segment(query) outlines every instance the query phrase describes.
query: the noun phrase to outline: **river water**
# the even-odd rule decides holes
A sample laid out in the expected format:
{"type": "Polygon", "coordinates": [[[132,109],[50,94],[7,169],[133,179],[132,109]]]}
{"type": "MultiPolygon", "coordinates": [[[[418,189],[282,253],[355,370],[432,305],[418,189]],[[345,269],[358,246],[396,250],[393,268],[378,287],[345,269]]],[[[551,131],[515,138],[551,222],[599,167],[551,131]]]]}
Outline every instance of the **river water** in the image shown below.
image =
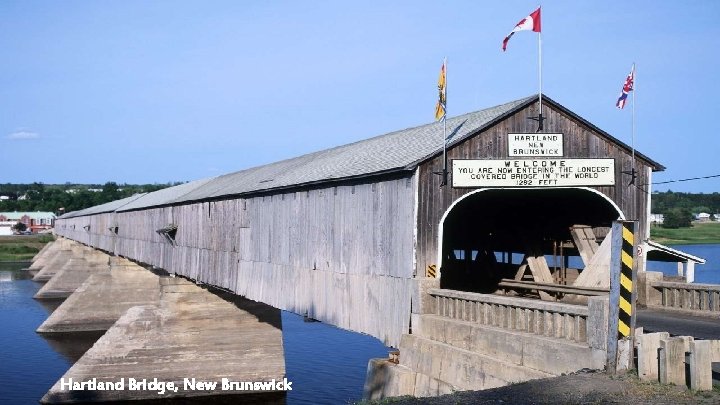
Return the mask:
{"type": "MultiPolygon", "coordinates": [[[[678,245],[672,246],[672,248],[707,260],[705,264],[699,264],[695,266],[695,283],[703,283],[720,284],[720,244],[698,244],[694,245],[678,245]]],[[[673,276],[677,276],[677,264],[666,262],[648,262],[647,270],[654,271],[660,271],[667,275],[673,276]]]]}
{"type": "MultiPolygon", "coordinates": [[[[42,285],[31,280],[28,273],[20,269],[28,264],[0,263],[0,403],[17,404],[35,404],[94,341],[98,336],[72,337],[72,343],[67,340],[48,340],[33,332],[54,309],[53,305],[44,305],[31,298],[42,285]]],[[[319,322],[305,322],[301,316],[283,311],[282,316],[284,346],[288,379],[293,382],[293,390],[288,393],[287,404],[346,404],[360,399],[369,358],[387,357],[387,348],[375,338],[342,330],[319,322]]],[[[720,283],[720,245],[683,245],[675,248],[708,260],[706,264],[696,266],[696,283],[720,283]]],[[[650,262],[648,270],[662,271],[669,275],[677,275],[676,263],[650,262]]]]}
{"type": "MultiPolygon", "coordinates": [[[[31,280],[28,272],[19,269],[29,266],[27,263],[0,263],[0,404],[35,404],[99,336],[85,335],[80,338],[49,340],[35,333],[36,328],[48,317],[57,305],[43,305],[32,298],[42,285],[31,280]]],[[[387,357],[388,349],[378,340],[369,336],[346,331],[318,322],[305,322],[301,316],[282,311],[283,339],[288,380],[293,382],[293,390],[288,392],[287,404],[344,404],[360,400],[369,358],[387,357]]]]}

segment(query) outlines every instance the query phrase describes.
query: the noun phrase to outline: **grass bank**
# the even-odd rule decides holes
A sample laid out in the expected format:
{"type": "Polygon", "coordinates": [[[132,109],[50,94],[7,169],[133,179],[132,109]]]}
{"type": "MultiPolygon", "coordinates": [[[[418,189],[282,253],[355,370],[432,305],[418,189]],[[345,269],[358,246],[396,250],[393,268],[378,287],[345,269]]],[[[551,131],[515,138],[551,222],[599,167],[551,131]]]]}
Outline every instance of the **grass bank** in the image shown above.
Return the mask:
{"type": "Polygon", "coordinates": [[[0,236],[0,261],[28,261],[39,252],[45,244],[53,240],[52,235],[15,235],[11,236],[0,236]]]}
{"type": "Polygon", "coordinates": [[[692,227],[688,228],[668,229],[653,225],[651,228],[651,239],[659,243],[671,245],[698,244],[720,244],[720,222],[707,222],[705,223],[693,223],[692,227]]]}

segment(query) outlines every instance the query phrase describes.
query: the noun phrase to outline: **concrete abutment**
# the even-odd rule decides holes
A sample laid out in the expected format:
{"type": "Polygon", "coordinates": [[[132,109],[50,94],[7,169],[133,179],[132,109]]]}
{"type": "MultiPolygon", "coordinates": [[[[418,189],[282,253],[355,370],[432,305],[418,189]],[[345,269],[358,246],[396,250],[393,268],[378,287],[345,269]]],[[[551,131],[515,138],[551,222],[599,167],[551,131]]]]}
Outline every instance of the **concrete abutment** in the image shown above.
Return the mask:
{"type": "Polygon", "coordinates": [[[385,359],[374,359],[369,362],[363,397],[370,399],[407,395],[420,396],[435,396],[455,391],[489,389],[527,380],[545,378],[585,369],[603,369],[606,361],[608,302],[606,297],[591,297],[587,306],[539,302],[522,298],[499,297],[494,295],[453,292],[445,294],[466,301],[457,303],[456,308],[466,308],[454,318],[438,313],[436,295],[447,290],[436,290],[437,281],[433,279],[420,279],[417,284],[417,290],[413,301],[412,332],[403,336],[399,349],[398,363],[385,359]],[[551,319],[566,318],[573,314],[579,315],[570,322],[536,322],[551,319]],[[547,317],[545,313],[558,314],[547,317]]]}

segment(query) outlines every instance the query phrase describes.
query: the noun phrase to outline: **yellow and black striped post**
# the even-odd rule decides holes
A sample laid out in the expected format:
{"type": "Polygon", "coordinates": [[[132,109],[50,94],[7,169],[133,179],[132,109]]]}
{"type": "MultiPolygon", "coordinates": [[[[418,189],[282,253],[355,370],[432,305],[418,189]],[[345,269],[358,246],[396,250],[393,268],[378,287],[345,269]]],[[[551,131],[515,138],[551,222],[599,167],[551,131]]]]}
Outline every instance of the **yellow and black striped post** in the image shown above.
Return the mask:
{"type": "Polygon", "coordinates": [[[635,261],[635,231],[637,221],[614,221],[612,229],[610,272],[609,317],[608,321],[607,362],[607,370],[612,373],[617,369],[617,362],[618,340],[630,338],[634,335],[635,321],[636,280],[635,261]]]}
{"type": "Polygon", "coordinates": [[[427,266],[426,273],[426,277],[435,278],[437,277],[436,265],[432,264],[432,265],[427,266]]]}
{"type": "Polygon", "coordinates": [[[634,284],[635,280],[634,271],[634,222],[622,222],[622,240],[619,282],[619,306],[618,339],[630,337],[634,327],[634,284]]]}

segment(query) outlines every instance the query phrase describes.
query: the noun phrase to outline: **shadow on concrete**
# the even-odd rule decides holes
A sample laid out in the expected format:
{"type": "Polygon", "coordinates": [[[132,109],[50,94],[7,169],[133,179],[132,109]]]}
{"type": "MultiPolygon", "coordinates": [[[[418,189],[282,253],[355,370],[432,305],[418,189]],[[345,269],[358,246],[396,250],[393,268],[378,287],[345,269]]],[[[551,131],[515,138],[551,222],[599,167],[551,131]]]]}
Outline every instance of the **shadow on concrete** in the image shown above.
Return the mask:
{"type": "Polygon", "coordinates": [[[40,334],[55,352],[60,354],[73,363],[77,362],[94,344],[106,331],[91,331],[89,332],[75,332],[44,334],[40,334]]]}
{"type": "Polygon", "coordinates": [[[278,309],[264,303],[253,301],[237,295],[231,292],[216,288],[204,285],[202,285],[202,288],[228,302],[232,304],[238,308],[251,314],[257,318],[259,322],[266,323],[276,328],[282,330],[281,315],[281,311],[278,309]]]}
{"type": "Polygon", "coordinates": [[[35,300],[36,302],[40,304],[47,313],[49,315],[53,313],[65,300],[67,298],[58,298],[60,299],[40,300],[35,300]]]}

